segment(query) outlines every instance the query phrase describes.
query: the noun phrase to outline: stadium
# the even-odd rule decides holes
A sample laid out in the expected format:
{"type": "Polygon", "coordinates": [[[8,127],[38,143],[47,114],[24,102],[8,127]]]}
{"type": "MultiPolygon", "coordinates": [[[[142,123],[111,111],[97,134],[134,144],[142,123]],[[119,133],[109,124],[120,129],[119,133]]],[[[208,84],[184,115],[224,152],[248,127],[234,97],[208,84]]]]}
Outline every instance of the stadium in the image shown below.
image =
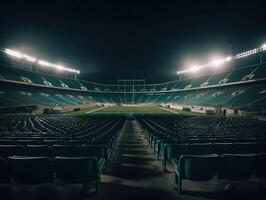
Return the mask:
{"type": "MultiPolygon", "coordinates": [[[[265,199],[266,191],[266,45],[262,39],[257,46],[251,46],[249,42],[241,42],[244,47],[197,64],[192,64],[186,67],[176,67],[173,80],[161,81],[129,76],[121,72],[126,78],[114,75],[107,69],[91,80],[84,67],[65,65],[45,59],[46,54],[25,48],[1,46],[0,53],[0,199],[150,199],[244,199],[265,199]],[[107,81],[93,81],[98,79],[103,80],[101,76],[106,77],[107,81]]],[[[149,68],[149,73],[156,73],[154,68],[149,68]]]]}

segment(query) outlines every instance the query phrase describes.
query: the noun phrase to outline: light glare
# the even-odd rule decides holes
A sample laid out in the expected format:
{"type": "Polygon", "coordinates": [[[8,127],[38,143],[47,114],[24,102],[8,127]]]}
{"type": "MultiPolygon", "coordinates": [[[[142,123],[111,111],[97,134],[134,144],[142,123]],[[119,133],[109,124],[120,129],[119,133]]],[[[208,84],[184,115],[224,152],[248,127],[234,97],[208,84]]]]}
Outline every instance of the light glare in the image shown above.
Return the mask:
{"type": "Polygon", "coordinates": [[[266,43],[262,45],[262,49],[265,50],[266,50],[266,43]]]}
{"type": "Polygon", "coordinates": [[[9,55],[12,56],[26,60],[30,62],[36,62],[40,65],[48,67],[55,68],[59,70],[66,71],[78,74],[80,74],[80,71],[75,69],[68,68],[61,65],[52,64],[52,63],[42,60],[37,60],[36,58],[29,56],[25,54],[22,54],[19,52],[9,49],[5,48],[7,49],[4,49],[4,52],[9,55]]]}
{"type": "Polygon", "coordinates": [[[15,57],[20,58],[22,57],[21,53],[18,52],[10,49],[5,49],[5,53],[9,54],[10,55],[15,57]]]}
{"type": "Polygon", "coordinates": [[[33,57],[27,55],[23,55],[23,58],[26,58],[24,59],[31,62],[35,62],[37,59],[33,57]]]}

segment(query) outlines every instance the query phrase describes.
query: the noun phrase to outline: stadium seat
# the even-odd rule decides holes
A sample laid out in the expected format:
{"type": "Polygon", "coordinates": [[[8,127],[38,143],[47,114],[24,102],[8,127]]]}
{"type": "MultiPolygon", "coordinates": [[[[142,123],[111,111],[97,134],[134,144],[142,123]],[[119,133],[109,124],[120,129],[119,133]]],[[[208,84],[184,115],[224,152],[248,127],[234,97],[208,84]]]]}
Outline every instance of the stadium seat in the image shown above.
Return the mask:
{"type": "Polygon", "coordinates": [[[88,141],[86,140],[70,140],[69,139],[68,144],[73,145],[84,145],[88,143],[88,141]]]}
{"type": "Polygon", "coordinates": [[[257,144],[255,143],[234,143],[232,144],[231,153],[234,154],[243,154],[254,153],[258,153],[259,150],[257,144]]]}
{"type": "Polygon", "coordinates": [[[53,145],[53,148],[52,146],[55,156],[60,156],[73,157],[78,156],[76,157],[80,156],[80,148],[76,145],[53,145]]]}
{"type": "Polygon", "coordinates": [[[9,140],[5,139],[7,140],[0,140],[0,145],[14,145],[17,143],[13,140],[9,140]]]}
{"type": "Polygon", "coordinates": [[[24,156],[28,155],[26,153],[25,147],[21,145],[0,145],[0,156],[1,156],[5,158],[11,156],[24,156]]]}
{"type": "Polygon", "coordinates": [[[215,176],[217,172],[218,162],[218,157],[220,157],[216,154],[211,154],[207,155],[181,155],[178,161],[177,158],[174,162],[175,171],[176,183],[178,186],[178,191],[182,193],[182,179],[186,179],[194,181],[206,181],[210,180],[215,176]]]}
{"type": "Polygon", "coordinates": [[[237,180],[244,180],[249,179],[254,173],[255,175],[255,165],[257,156],[254,154],[224,154],[219,157],[218,173],[218,179],[237,180]]]}
{"type": "Polygon", "coordinates": [[[211,154],[211,153],[213,146],[211,143],[192,143],[191,146],[190,153],[193,155],[211,154]]]}
{"type": "Polygon", "coordinates": [[[64,145],[65,143],[65,141],[63,140],[44,140],[43,143],[45,145],[53,146],[54,145],[64,145]]]}
{"type": "Polygon", "coordinates": [[[54,173],[52,165],[50,158],[44,157],[9,157],[8,162],[9,166],[11,167],[12,175],[17,183],[26,184],[33,184],[52,183],[54,180],[54,173]]]}
{"type": "Polygon", "coordinates": [[[262,143],[258,143],[258,146],[259,152],[264,153],[266,153],[266,142],[260,142],[262,143]]]}
{"type": "Polygon", "coordinates": [[[165,171],[166,169],[167,161],[171,161],[172,159],[176,159],[178,160],[181,155],[189,155],[190,153],[190,145],[188,144],[167,144],[164,146],[164,150],[163,167],[165,171]]]}
{"type": "Polygon", "coordinates": [[[6,162],[3,158],[0,157],[0,184],[5,184],[9,183],[9,179],[10,169],[9,171],[8,166],[6,162]]]}
{"type": "Polygon", "coordinates": [[[55,167],[56,177],[62,181],[66,183],[74,184],[75,183],[83,183],[85,188],[89,182],[95,181],[96,183],[96,191],[98,194],[100,181],[101,171],[101,165],[98,165],[97,159],[94,157],[55,157],[54,161],[55,163],[55,167]]]}
{"type": "Polygon", "coordinates": [[[26,147],[27,153],[29,156],[36,157],[53,157],[53,152],[51,148],[47,145],[27,145],[26,147]]]}
{"type": "Polygon", "coordinates": [[[258,158],[256,164],[256,177],[258,178],[262,178],[266,179],[266,153],[262,153],[258,155],[258,158]]]}
{"type": "Polygon", "coordinates": [[[213,146],[212,153],[214,153],[220,155],[225,154],[229,154],[231,153],[232,143],[214,143],[213,146]]]}
{"type": "Polygon", "coordinates": [[[16,140],[16,144],[21,145],[25,145],[23,146],[28,145],[37,145],[41,143],[37,140],[16,140]]]}
{"type": "Polygon", "coordinates": [[[85,156],[89,156],[96,157],[98,160],[98,162],[103,163],[105,162],[106,166],[106,171],[108,168],[109,164],[108,160],[109,162],[110,154],[111,156],[110,150],[107,146],[103,145],[82,145],[81,148],[81,155],[87,157],[85,156]]]}

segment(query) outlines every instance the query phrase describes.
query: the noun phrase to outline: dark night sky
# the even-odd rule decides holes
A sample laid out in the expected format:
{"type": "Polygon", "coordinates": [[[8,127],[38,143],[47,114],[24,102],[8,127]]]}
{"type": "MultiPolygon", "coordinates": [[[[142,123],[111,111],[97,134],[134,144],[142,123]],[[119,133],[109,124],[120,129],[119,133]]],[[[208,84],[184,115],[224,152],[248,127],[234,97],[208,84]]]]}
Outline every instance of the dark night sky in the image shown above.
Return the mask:
{"type": "Polygon", "coordinates": [[[93,81],[111,83],[116,83],[117,79],[143,78],[150,82],[157,82],[173,80],[177,78],[175,74],[179,67],[195,63],[205,63],[213,56],[224,56],[258,47],[266,40],[266,8],[261,1],[218,1],[214,0],[204,1],[177,1],[173,2],[159,1],[114,1],[80,1],[67,2],[44,1],[36,3],[27,1],[18,1],[6,3],[0,2],[0,46],[20,50],[28,54],[45,59],[51,62],[64,64],[68,66],[75,66],[80,69],[82,74],[81,78],[93,81]]]}

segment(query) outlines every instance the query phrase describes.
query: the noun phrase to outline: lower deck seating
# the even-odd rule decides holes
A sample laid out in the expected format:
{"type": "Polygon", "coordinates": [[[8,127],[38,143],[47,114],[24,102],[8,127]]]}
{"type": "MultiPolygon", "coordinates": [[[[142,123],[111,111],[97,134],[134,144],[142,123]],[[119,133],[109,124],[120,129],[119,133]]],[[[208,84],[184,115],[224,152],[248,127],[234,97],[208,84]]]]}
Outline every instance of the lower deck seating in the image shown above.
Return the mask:
{"type": "Polygon", "coordinates": [[[98,193],[100,188],[100,178],[103,171],[108,169],[108,164],[110,161],[112,150],[118,134],[123,123],[123,119],[119,118],[111,118],[101,117],[97,119],[93,118],[80,118],[70,117],[66,119],[58,117],[55,119],[41,117],[37,119],[17,116],[18,117],[10,117],[10,121],[5,120],[4,130],[0,129],[0,184],[12,185],[22,184],[20,185],[56,184],[60,183],[69,184],[83,184],[82,190],[86,192],[92,181],[95,185],[96,193],[98,193]],[[14,123],[13,127],[11,130],[11,123],[14,123]],[[33,123],[26,124],[29,120],[33,123]]]}
{"type": "Polygon", "coordinates": [[[41,184],[51,183],[56,184],[57,180],[67,184],[72,184],[77,183],[84,184],[85,188],[90,182],[94,182],[97,194],[99,190],[100,178],[102,172],[103,164],[99,163],[96,157],[56,157],[52,159],[45,157],[14,156],[7,159],[8,160],[0,159],[0,167],[1,171],[0,176],[0,184],[7,184],[13,182],[26,185],[41,184]]]}
{"type": "Polygon", "coordinates": [[[266,177],[265,170],[266,169],[265,154],[223,154],[220,156],[216,154],[209,154],[205,155],[181,155],[178,159],[173,159],[173,163],[175,171],[176,183],[178,187],[178,192],[183,192],[182,185],[182,180],[188,180],[201,182],[204,181],[209,181],[216,177],[217,181],[211,184],[218,184],[219,182],[226,181],[230,184],[230,181],[239,182],[248,180],[253,182],[254,185],[264,182],[266,177]]]}
{"type": "Polygon", "coordinates": [[[166,171],[174,169],[175,173],[175,180],[179,192],[194,192],[187,187],[183,188],[184,181],[189,181],[196,182],[200,184],[208,183],[213,186],[214,192],[223,192],[227,191],[227,187],[233,185],[243,186],[243,184],[248,183],[257,188],[256,191],[266,191],[265,182],[266,178],[265,174],[266,164],[265,160],[266,148],[266,140],[265,123],[249,118],[241,118],[237,117],[228,119],[213,117],[172,117],[168,117],[165,121],[163,118],[151,117],[139,118],[139,124],[142,128],[144,136],[157,155],[158,160],[162,158],[163,168],[166,171]]]}

